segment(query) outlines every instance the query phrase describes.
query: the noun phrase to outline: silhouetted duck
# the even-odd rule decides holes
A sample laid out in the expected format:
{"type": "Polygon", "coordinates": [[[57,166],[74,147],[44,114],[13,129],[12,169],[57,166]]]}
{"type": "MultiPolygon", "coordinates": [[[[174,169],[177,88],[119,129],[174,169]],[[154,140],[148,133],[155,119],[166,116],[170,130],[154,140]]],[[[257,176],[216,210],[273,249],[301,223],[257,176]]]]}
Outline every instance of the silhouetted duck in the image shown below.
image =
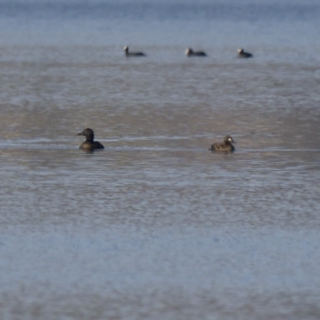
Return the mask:
{"type": "Polygon", "coordinates": [[[238,56],[238,57],[243,58],[250,58],[254,56],[250,53],[244,51],[244,49],[240,48],[238,50],[237,48],[238,56]]]}
{"type": "Polygon", "coordinates": [[[78,133],[78,135],[82,135],[86,137],[86,140],[80,145],[79,149],[81,149],[87,151],[92,151],[95,149],[103,149],[104,147],[100,142],[96,141],[94,141],[94,133],[92,129],[88,128],[87,128],[82,131],[83,132],[78,133]]]}
{"type": "Polygon", "coordinates": [[[127,57],[132,57],[130,56],[137,57],[141,57],[146,55],[142,52],[129,52],[129,47],[127,46],[124,47],[125,55],[127,57]]]}
{"type": "Polygon", "coordinates": [[[209,150],[213,151],[224,152],[228,153],[229,152],[233,152],[235,149],[232,143],[236,143],[235,142],[230,135],[229,135],[224,138],[223,142],[219,143],[213,143],[209,149],[209,150]]]}
{"type": "Polygon", "coordinates": [[[189,57],[194,56],[204,57],[207,56],[205,52],[201,51],[194,51],[190,48],[188,48],[187,50],[186,48],[185,55],[189,57]]]}

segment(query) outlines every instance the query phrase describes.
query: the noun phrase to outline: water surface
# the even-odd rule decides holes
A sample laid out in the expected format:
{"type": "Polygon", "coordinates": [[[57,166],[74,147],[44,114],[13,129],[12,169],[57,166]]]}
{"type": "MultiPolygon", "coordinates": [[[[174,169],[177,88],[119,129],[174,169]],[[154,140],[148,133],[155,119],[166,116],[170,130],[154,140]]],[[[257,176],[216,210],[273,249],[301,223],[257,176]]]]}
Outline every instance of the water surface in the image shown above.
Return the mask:
{"type": "Polygon", "coordinates": [[[148,3],[84,1],[36,2],[0,1],[0,109],[1,209],[0,224],[0,319],[261,319],[319,319],[320,252],[319,185],[319,125],[320,79],[319,4],[315,1],[281,3],[260,1],[232,2],[165,2],[155,0],[148,3]],[[85,153],[78,149],[83,139],[75,134],[87,127],[93,128],[97,139],[106,147],[102,152],[85,153]],[[237,141],[234,154],[215,154],[207,150],[213,142],[222,140],[227,133],[237,141]],[[188,59],[183,53],[188,46],[208,52],[206,59],[188,59]],[[124,59],[123,45],[147,53],[144,59],[124,59]],[[240,46],[255,54],[253,60],[236,59],[236,49],[240,46]]]}

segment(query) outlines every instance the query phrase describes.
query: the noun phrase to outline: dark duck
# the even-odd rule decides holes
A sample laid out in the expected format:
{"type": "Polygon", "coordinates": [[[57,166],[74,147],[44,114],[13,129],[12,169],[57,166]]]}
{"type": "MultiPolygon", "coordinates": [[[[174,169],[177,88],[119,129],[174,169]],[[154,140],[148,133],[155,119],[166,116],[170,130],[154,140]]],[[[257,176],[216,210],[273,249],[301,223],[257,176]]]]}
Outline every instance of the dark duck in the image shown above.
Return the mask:
{"type": "Polygon", "coordinates": [[[229,135],[224,138],[223,142],[217,143],[212,144],[209,150],[219,152],[231,153],[232,152],[236,150],[232,144],[232,143],[236,143],[235,142],[231,136],[229,135]]]}
{"type": "Polygon", "coordinates": [[[249,58],[253,57],[253,54],[250,53],[245,51],[244,49],[240,48],[238,50],[237,48],[238,56],[238,57],[243,58],[249,58]]]}
{"type": "Polygon", "coordinates": [[[127,46],[124,47],[125,56],[128,57],[142,57],[146,55],[142,52],[129,52],[129,47],[127,46]]]}
{"type": "Polygon", "coordinates": [[[201,57],[205,57],[208,55],[205,52],[201,51],[194,51],[190,48],[188,48],[187,50],[186,48],[185,55],[189,57],[196,56],[201,57]]]}
{"type": "Polygon", "coordinates": [[[87,128],[82,131],[83,132],[78,133],[78,135],[82,135],[85,136],[86,140],[80,145],[79,149],[87,151],[92,151],[96,149],[103,149],[104,147],[100,142],[96,141],[94,141],[94,133],[92,129],[88,128],[87,128]]]}

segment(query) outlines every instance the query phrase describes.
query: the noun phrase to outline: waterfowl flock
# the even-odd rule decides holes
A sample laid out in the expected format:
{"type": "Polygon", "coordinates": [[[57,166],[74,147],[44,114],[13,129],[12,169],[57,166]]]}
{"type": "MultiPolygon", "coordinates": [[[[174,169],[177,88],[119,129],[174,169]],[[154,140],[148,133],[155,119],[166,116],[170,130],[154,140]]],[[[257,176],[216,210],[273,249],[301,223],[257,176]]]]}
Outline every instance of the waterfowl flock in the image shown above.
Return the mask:
{"type": "MultiPolygon", "coordinates": [[[[207,57],[207,56],[206,52],[202,51],[195,51],[191,48],[190,47],[185,50],[185,55],[188,57],[207,57]]],[[[145,53],[141,52],[130,52],[128,46],[123,47],[125,54],[126,57],[145,57],[146,55],[145,53]]],[[[252,58],[253,56],[254,55],[250,53],[245,51],[243,48],[239,48],[238,50],[237,48],[238,57],[241,58],[252,58]]]]}
{"type": "MultiPolygon", "coordinates": [[[[104,149],[104,147],[100,142],[96,141],[94,141],[94,131],[90,128],[86,128],[81,132],[76,135],[81,135],[85,136],[86,140],[79,146],[79,150],[80,149],[87,152],[92,152],[95,150],[100,149],[104,149]]],[[[226,153],[231,153],[235,151],[235,147],[231,144],[236,142],[233,139],[230,135],[228,135],[224,138],[223,142],[217,143],[212,144],[209,150],[212,151],[226,153]]]]}
{"type": "MultiPolygon", "coordinates": [[[[99,142],[94,140],[94,131],[90,128],[86,128],[81,132],[77,134],[85,137],[85,141],[80,145],[79,149],[91,152],[98,149],[104,149],[104,146],[99,142]]],[[[218,142],[211,145],[209,150],[214,152],[231,153],[235,151],[233,144],[235,142],[231,136],[227,135],[222,142],[218,142]]],[[[208,55],[203,51],[195,51],[191,48],[187,48],[185,51],[185,55],[188,57],[205,57],[208,55]]],[[[126,57],[144,57],[147,55],[141,51],[133,52],[129,51],[129,47],[125,46],[123,49],[126,57]]],[[[237,49],[238,57],[243,58],[250,58],[254,56],[250,53],[245,51],[241,48],[237,49]]]]}

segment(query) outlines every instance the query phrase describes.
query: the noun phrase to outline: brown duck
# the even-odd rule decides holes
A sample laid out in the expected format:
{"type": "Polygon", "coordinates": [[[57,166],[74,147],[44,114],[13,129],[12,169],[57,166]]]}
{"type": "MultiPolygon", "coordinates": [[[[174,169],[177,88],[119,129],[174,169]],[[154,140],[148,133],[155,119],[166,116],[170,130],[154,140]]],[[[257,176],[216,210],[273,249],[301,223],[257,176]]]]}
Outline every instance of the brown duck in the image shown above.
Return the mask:
{"type": "Polygon", "coordinates": [[[219,152],[231,153],[232,152],[236,150],[232,144],[232,143],[236,143],[230,135],[228,135],[224,138],[223,142],[217,143],[212,144],[209,150],[219,152]]]}

